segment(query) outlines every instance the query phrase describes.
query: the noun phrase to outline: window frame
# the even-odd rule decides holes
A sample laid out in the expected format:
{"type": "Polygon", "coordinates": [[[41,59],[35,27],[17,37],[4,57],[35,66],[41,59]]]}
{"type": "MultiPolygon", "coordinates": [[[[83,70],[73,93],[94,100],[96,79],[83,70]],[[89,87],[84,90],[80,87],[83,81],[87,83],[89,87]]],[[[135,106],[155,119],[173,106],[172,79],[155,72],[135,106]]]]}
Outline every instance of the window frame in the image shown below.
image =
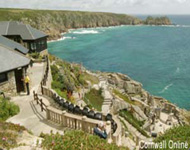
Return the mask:
{"type": "Polygon", "coordinates": [[[0,76],[3,75],[4,75],[4,78],[1,79],[1,76],[0,79],[0,84],[8,81],[8,73],[6,72],[4,73],[0,73],[0,76]]]}

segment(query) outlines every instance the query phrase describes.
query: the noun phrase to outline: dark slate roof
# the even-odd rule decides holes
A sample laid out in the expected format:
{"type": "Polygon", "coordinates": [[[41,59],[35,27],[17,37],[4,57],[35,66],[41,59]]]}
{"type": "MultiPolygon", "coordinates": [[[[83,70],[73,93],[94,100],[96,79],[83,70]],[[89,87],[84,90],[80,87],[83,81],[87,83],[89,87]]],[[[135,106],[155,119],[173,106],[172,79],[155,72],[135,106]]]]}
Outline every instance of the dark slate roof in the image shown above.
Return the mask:
{"type": "Polygon", "coordinates": [[[5,46],[1,44],[0,45],[0,73],[5,72],[16,69],[17,68],[21,67],[26,66],[30,63],[30,59],[20,53],[5,46]]]}
{"type": "Polygon", "coordinates": [[[20,22],[14,21],[2,21],[4,22],[0,22],[0,35],[8,36],[11,35],[20,35],[23,40],[33,40],[38,39],[43,37],[47,37],[48,36],[44,33],[34,28],[29,25],[26,25],[20,22]]]}
{"type": "Polygon", "coordinates": [[[4,45],[12,49],[17,50],[22,53],[25,54],[27,54],[29,50],[20,44],[11,40],[9,40],[9,39],[2,36],[0,36],[0,44],[4,45]]]}

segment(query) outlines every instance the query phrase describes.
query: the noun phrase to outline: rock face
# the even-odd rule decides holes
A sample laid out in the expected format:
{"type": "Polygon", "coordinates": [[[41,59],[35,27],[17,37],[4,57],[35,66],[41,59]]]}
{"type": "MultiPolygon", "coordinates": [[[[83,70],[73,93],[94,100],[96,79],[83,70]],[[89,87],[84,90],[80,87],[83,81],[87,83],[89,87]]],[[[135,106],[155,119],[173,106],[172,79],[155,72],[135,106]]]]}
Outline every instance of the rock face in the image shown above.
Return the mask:
{"type": "Polygon", "coordinates": [[[114,114],[116,114],[121,110],[125,109],[129,109],[131,106],[131,105],[120,99],[114,99],[113,101],[113,105],[112,110],[114,114]]]}
{"type": "Polygon", "coordinates": [[[126,93],[131,94],[140,94],[142,89],[142,85],[141,84],[134,81],[128,81],[124,82],[124,84],[123,88],[125,89],[126,93]]]}

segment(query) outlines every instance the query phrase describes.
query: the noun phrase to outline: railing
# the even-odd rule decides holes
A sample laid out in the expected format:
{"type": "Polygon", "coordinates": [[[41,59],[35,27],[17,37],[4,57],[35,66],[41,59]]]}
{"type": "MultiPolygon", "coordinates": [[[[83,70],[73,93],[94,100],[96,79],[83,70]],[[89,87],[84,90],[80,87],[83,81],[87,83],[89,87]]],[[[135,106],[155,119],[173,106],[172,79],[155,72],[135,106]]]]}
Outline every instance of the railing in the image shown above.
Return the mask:
{"type": "Polygon", "coordinates": [[[34,97],[34,101],[36,101],[36,103],[40,105],[41,109],[42,112],[47,110],[47,106],[43,103],[42,99],[39,98],[37,92],[36,94],[34,90],[33,92],[34,97]]]}
{"type": "MultiPolygon", "coordinates": [[[[46,111],[46,116],[47,120],[48,120],[58,125],[72,129],[79,130],[81,130],[88,133],[93,134],[93,131],[96,126],[101,122],[100,120],[96,120],[85,117],[87,116],[82,116],[69,113],[65,112],[67,111],[62,111],[50,106],[46,106],[43,102],[43,100],[39,98],[37,93],[33,92],[34,96],[34,101],[35,99],[36,103],[40,105],[42,113],[44,111],[46,111]]],[[[111,142],[112,141],[111,130],[111,122],[109,121],[105,122],[104,120],[104,122],[106,125],[106,130],[108,134],[108,136],[107,140],[111,142]]],[[[52,95],[52,93],[47,91],[49,91],[50,90],[45,90],[44,89],[45,93],[49,94],[48,93],[52,95]]]]}
{"type": "MultiPolygon", "coordinates": [[[[91,134],[93,134],[93,131],[94,129],[100,121],[98,120],[91,119],[86,117],[87,116],[80,116],[68,113],[66,111],[62,111],[54,108],[50,106],[51,107],[47,107],[47,119],[55,123],[64,127],[71,128],[69,129],[81,130],[91,134]]],[[[111,137],[111,125],[110,121],[108,121],[104,123],[106,123],[106,126],[108,134],[108,139],[112,138],[111,137]]]]}
{"type": "MultiPolygon", "coordinates": [[[[41,82],[41,86],[46,86],[48,77],[49,67],[49,60],[47,55],[46,57],[45,60],[46,58],[46,62],[45,71],[41,82]]],[[[43,93],[42,92],[42,94],[43,94],[43,93]]]]}

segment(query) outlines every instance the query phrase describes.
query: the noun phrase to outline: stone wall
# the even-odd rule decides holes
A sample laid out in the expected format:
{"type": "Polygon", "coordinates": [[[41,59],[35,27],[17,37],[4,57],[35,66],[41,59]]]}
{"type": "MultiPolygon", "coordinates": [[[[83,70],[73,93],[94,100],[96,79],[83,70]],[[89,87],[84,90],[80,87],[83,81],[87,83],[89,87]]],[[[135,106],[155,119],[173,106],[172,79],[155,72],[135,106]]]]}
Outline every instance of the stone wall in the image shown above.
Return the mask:
{"type": "Polygon", "coordinates": [[[1,83],[0,84],[0,91],[2,91],[6,94],[5,95],[11,96],[16,95],[17,91],[16,88],[16,84],[14,71],[10,71],[12,72],[8,72],[7,76],[8,74],[8,81],[1,83]]]}

